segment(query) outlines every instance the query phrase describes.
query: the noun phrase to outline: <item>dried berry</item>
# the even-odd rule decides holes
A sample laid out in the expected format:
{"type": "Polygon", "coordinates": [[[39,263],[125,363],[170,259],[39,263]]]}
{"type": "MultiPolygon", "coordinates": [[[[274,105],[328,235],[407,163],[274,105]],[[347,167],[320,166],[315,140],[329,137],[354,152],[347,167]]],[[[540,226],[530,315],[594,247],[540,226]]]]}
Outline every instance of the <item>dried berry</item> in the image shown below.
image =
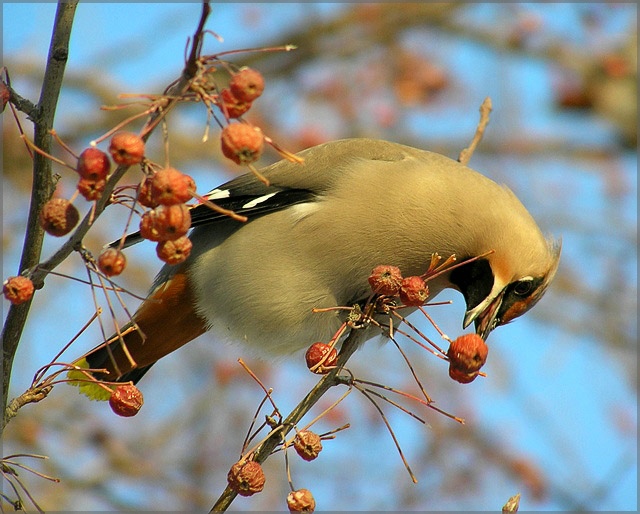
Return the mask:
{"type": "Polygon", "coordinates": [[[157,256],[163,261],[171,265],[182,263],[189,257],[192,247],[192,242],[187,236],[183,236],[173,241],[162,241],[157,243],[156,250],[157,256]]]}
{"type": "Polygon", "coordinates": [[[120,416],[129,417],[136,415],[141,408],[144,402],[143,396],[140,390],[135,386],[131,384],[125,384],[119,386],[114,390],[109,399],[109,404],[113,411],[115,413],[120,416]]]}
{"type": "Polygon", "coordinates": [[[336,349],[328,344],[321,342],[316,342],[307,349],[305,356],[307,367],[315,373],[324,374],[337,365],[337,353],[336,349]]]}
{"type": "Polygon", "coordinates": [[[470,372],[466,372],[450,365],[449,370],[449,376],[454,380],[460,383],[466,384],[471,382],[475,380],[479,373],[478,371],[470,372]]]}
{"type": "Polygon", "coordinates": [[[243,123],[233,123],[228,125],[222,130],[221,137],[221,145],[222,153],[229,159],[238,164],[248,164],[257,160],[262,153],[264,141],[264,136],[259,127],[243,123]]]}
{"type": "Polygon", "coordinates": [[[156,242],[161,241],[160,234],[158,229],[156,223],[157,214],[155,208],[144,213],[140,220],[139,229],[141,237],[148,240],[156,242]]]}
{"type": "Polygon", "coordinates": [[[3,294],[5,298],[15,305],[21,304],[26,302],[32,298],[34,291],[34,287],[33,283],[29,278],[22,276],[16,276],[10,277],[3,283],[3,294]]]}
{"type": "Polygon", "coordinates": [[[486,361],[488,353],[488,347],[483,339],[479,335],[471,333],[460,336],[452,342],[448,350],[447,355],[450,361],[449,374],[451,378],[461,383],[468,383],[474,380],[479,373],[479,371],[486,361]]]}
{"type": "Polygon", "coordinates": [[[145,148],[145,144],[141,137],[134,133],[130,132],[118,132],[112,137],[109,148],[109,151],[114,161],[119,165],[133,165],[141,162],[144,156],[145,148]]]}
{"type": "Polygon", "coordinates": [[[287,505],[290,512],[307,512],[312,513],[315,509],[315,500],[311,492],[307,489],[302,488],[289,493],[287,497],[287,505]]]}
{"type": "Polygon", "coordinates": [[[374,293],[390,296],[394,296],[398,295],[403,279],[399,268],[395,266],[385,265],[379,265],[373,269],[368,279],[370,286],[374,293]]]}
{"type": "Polygon", "coordinates": [[[252,102],[262,94],[265,86],[264,79],[261,74],[261,73],[253,69],[245,67],[241,69],[233,75],[229,85],[230,89],[234,96],[242,102],[252,102]]]}
{"type": "Polygon", "coordinates": [[[39,218],[40,224],[45,231],[50,234],[59,237],[68,234],[75,226],[79,220],[79,213],[75,206],[68,200],[61,198],[53,198],[44,205],[39,218]]]}
{"type": "Polygon", "coordinates": [[[107,154],[94,147],[89,147],[82,152],[79,156],[76,169],[81,178],[93,181],[103,180],[107,177],[110,170],[110,162],[107,154]]]}
{"type": "Polygon", "coordinates": [[[219,101],[221,110],[230,118],[238,118],[247,112],[251,107],[252,103],[242,101],[235,97],[229,89],[223,89],[220,95],[219,101]]]}
{"type": "Polygon", "coordinates": [[[137,201],[142,205],[146,207],[153,208],[157,207],[159,204],[155,198],[152,193],[152,189],[153,177],[145,177],[143,181],[139,184],[137,190],[138,190],[137,201]]]}
{"type": "Polygon", "coordinates": [[[81,178],[77,184],[76,188],[81,195],[88,201],[94,201],[100,198],[106,186],[106,179],[93,180],[89,179],[81,178]]]}
{"type": "Polygon", "coordinates": [[[311,461],[318,457],[319,454],[322,449],[322,443],[319,435],[309,430],[304,430],[297,433],[293,442],[293,446],[300,457],[307,461],[311,461]]]}
{"type": "Polygon", "coordinates": [[[420,306],[424,304],[428,298],[429,292],[426,282],[419,276],[412,276],[403,278],[400,289],[400,298],[403,304],[407,306],[420,306]]]}
{"type": "Polygon", "coordinates": [[[154,209],[156,213],[155,219],[155,223],[161,241],[175,240],[187,234],[191,224],[191,217],[189,209],[185,204],[176,204],[174,205],[161,205],[154,209]]]}
{"type": "Polygon", "coordinates": [[[143,238],[153,241],[164,241],[175,240],[183,236],[188,232],[191,222],[191,216],[188,207],[184,204],[176,204],[174,205],[161,205],[154,209],[146,212],[141,219],[140,226],[140,233],[143,238]]]}
{"type": "Polygon", "coordinates": [[[107,276],[115,276],[121,274],[126,266],[126,257],[123,252],[115,248],[106,248],[100,255],[98,259],[98,267],[102,273],[103,273],[107,276]]]}
{"type": "Polygon", "coordinates": [[[447,354],[450,360],[451,365],[456,368],[466,372],[478,371],[485,363],[488,355],[488,347],[483,339],[478,335],[474,333],[462,335],[455,339],[451,344],[448,350],[447,354]]]}
{"type": "Polygon", "coordinates": [[[266,479],[261,466],[258,462],[252,461],[240,461],[233,465],[228,473],[227,480],[230,488],[242,496],[250,496],[263,490],[266,479]]]}
{"type": "Polygon", "coordinates": [[[191,177],[174,168],[169,167],[159,170],[151,179],[151,189],[152,201],[157,202],[157,204],[168,205],[183,203],[191,199],[195,190],[195,183],[191,177]]]}

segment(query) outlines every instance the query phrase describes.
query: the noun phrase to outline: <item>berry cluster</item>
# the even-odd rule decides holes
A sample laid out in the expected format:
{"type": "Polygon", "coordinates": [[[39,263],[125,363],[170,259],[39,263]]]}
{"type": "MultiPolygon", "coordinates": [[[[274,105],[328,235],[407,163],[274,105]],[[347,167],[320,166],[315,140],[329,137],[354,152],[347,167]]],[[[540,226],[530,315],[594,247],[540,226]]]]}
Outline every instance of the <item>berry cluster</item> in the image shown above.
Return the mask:
{"type": "Polygon", "coordinates": [[[429,296],[429,291],[425,280],[420,276],[403,277],[399,268],[395,266],[387,265],[379,265],[373,269],[368,279],[371,288],[374,293],[386,296],[394,297],[399,296],[401,301],[404,306],[413,306],[415,307],[424,305],[429,296]]]}

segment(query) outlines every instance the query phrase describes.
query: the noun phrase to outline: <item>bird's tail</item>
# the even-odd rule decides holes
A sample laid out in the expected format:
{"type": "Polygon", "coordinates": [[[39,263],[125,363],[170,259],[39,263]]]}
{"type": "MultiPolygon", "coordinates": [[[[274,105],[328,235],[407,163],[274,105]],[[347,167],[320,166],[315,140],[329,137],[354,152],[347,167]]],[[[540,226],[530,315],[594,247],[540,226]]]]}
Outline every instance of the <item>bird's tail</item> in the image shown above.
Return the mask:
{"type": "Polygon", "coordinates": [[[130,323],[124,327],[119,336],[115,336],[92,350],[73,364],[78,368],[68,373],[72,384],[78,386],[81,392],[92,399],[106,400],[110,397],[112,388],[99,382],[137,382],[156,361],[174,351],[205,332],[208,327],[204,319],[196,313],[191,289],[186,275],[179,270],[158,285],[141,305],[130,323]]]}
{"type": "Polygon", "coordinates": [[[151,367],[153,363],[138,367],[127,348],[128,344],[132,344],[132,348],[136,347],[136,340],[144,338],[141,334],[136,333],[135,329],[129,328],[130,332],[125,331],[121,337],[115,336],[108,341],[100,345],[72,364],[78,369],[70,370],[67,375],[70,380],[70,384],[78,387],[81,393],[93,400],[108,400],[112,390],[116,387],[113,383],[120,383],[131,382],[136,384],[151,367]]]}

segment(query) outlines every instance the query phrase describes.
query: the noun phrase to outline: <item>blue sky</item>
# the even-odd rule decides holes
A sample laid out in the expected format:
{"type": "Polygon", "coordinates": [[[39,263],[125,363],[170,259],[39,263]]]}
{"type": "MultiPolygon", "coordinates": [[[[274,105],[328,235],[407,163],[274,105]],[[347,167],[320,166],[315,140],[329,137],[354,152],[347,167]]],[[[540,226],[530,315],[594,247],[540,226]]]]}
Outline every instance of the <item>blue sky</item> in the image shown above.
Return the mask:
{"type": "MultiPolygon", "coordinates": [[[[497,379],[478,381],[464,392],[482,418],[483,429],[504,441],[506,446],[524,451],[545,464],[545,472],[588,497],[598,483],[619,472],[601,504],[593,506],[605,510],[635,510],[637,506],[637,459],[625,460],[625,456],[636,455],[637,440],[619,435],[616,412],[621,412],[637,423],[636,392],[629,387],[619,360],[597,338],[552,328],[532,316],[524,318],[493,335],[490,374],[497,379]],[[565,458],[580,461],[584,476],[569,476],[565,458]],[[544,430],[557,429],[556,445],[550,445],[544,430]],[[524,418],[520,407],[524,401],[531,406],[524,418]]],[[[190,35],[200,11],[200,4],[120,4],[80,3],[71,44],[69,71],[88,70],[97,74],[102,66],[128,91],[138,91],[174,78],[182,61],[186,35],[190,35]],[[122,60],[103,61],[107,49],[119,48],[122,60]]],[[[583,270],[588,280],[599,280],[588,271],[601,265],[601,255],[584,252],[596,242],[607,241],[607,228],[600,225],[597,213],[607,208],[602,201],[602,186],[599,175],[586,173],[565,200],[568,213],[577,217],[595,214],[589,221],[590,235],[568,229],[558,221],[545,216],[544,206],[531,209],[545,221],[545,228],[555,233],[564,229],[563,265],[583,270]]],[[[56,5],[55,4],[3,3],[3,55],[44,64],[56,5]]],[[[248,4],[215,4],[208,26],[225,39],[215,50],[251,47],[291,26],[303,22],[309,11],[302,4],[274,4],[256,31],[236,30],[248,4]]],[[[54,305],[47,311],[37,309],[46,305],[37,299],[25,340],[18,355],[13,384],[15,394],[27,387],[34,369],[48,361],[52,342],[43,327],[59,326],[61,317],[69,316],[70,305],[54,305]]],[[[535,108],[529,125],[544,135],[555,134],[596,142],[611,137],[611,128],[601,121],[558,115],[551,108],[535,108]]],[[[510,68],[515,83],[521,88],[522,105],[548,106],[550,92],[547,66],[539,61],[525,59],[510,68]]],[[[474,67],[485,58],[486,66],[496,66],[495,57],[471,43],[465,51],[450,51],[461,79],[478,72],[474,67]]],[[[545,7],[552,10],[553,31],[571,35],[574,13],[569,3],[545,7]]],[[[443,115],[434,131],[436,139],[460,130],[461,123],[475,124],[477,108],[465,119],[443,115]]],[[[575,170],[568,169],[591,164],[551,159],[540,173],[547,175],[549,183],[575,170]]],[[[628,152],[617,161],[631,189],[637,192],[637,155],[628,152]]],[[[458,332],[463,308],[460,297],[453,294],[447,296],[455,301],[445,330],[452,335],[458,332]]],[[[3,275],[16,274],[19,244],[3,255],[3,275]]],[[[500,120],[500,88],[479,80],[475,85],[480,97],[492,86],[496,120],[500,120]]],[[[629,194],[621,211],[626,220],[637,219],[636,194],[629,194]]],[[[496,484],[484,506],[499,505],[505,494],[504,484],[496,484]]],[[[75,319],[60,329],[60,336],[73,334],[82,323],[75,319]]],[[[625,16],[621,15],[611,21],[611,34],[624,29],[625,16]]],[[[528,183],[525,175],[513,178],[513,189],[524,191],[528,183]]],[[[332,4],[319,4],[313,14],[317,17],[338,7],[332,4]]],[[[553,502],[531,504],[535,509],[554,510],[559,506],[553,502]]],[[[10,187],[3,190],[3,207],[12,204],[10,187]]],[[[416,437],[416,427],[401,430],[400,437],[416,437]]],[[[392,499],[378,499],[383,508],[393,508],[392,499]]],[[[529,193],[535,198],[555,195],[551,191],[529,193]]],[[[492,165],[481,154],[474,165],[492,165]]],[[[584,316],[567,305],[566,315],[584,316]]],[[[626,272],[637,285],[636,268],[626,272]]],[[[624,261],[631,269],[638,259],[624,261]]],[[[48,242],[44,252],[52,250],[54,243],[48,242]]],[[[507,169],[509,155],[500,162],[507,169]]],[[[362,352],[375,352],[379,349],[369,347],[362,352]]],[[[35,91],[24,94],[36,100],[35,91]]],[[[205,190],[218,184],[202,184],[205,190]]],[[[152,405],[154,393],[146,399],[152,405]]],[[[9,122],[5,111],[4,124],[9,122]]]]}

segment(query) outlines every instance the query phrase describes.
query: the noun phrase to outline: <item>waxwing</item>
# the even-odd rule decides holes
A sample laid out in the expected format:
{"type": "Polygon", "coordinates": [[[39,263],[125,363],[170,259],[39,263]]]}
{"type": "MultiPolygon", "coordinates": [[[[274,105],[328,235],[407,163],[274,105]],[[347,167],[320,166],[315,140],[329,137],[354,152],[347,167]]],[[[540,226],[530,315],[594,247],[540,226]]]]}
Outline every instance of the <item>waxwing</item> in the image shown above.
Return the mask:
{"type": "MultiPolygon", "coordinates": [[[[244,343],[267,354],[289,354],[318,341],[328,341],[343,321],[345,311],[314,313],[311,309],[355,305],[372,295],[367,279],[375,265],[387,264],[399,267],[404,276],[424,274],[433,254],[456,257],[458,262],[484,255],[429,282],[430,300],[446,287],[461,291],[467,306],[462,327],[475,323],[476,331],[484,340],[495,327],[509,322],[526,312],[542,297],[557,269],[561,244],[546,238],[524,206],[507,187],[500,185],[456,161],[442,155],[386,141],[367,139],[346,139],[327,143],[302,151],[303,164],[282,160],[260,171],[271,182],[268,187],[249,172],[211,191],[207,197],[221,206],[247,216],[250,221],[241,223],[201,205],[192,208],[191,256],[182,264],[162,268],[149,294],[132,319],[140,330],[131,330],[123,339],[136,367],[132,367],[119,339],[90,351],[78,365],[110,370],[101,379],[137,382],[153,363],[209,330],[219,339],[244,343]]],[[[370,329],[369,338],[381,332],[370,329]]],[[[134,234],[128,243],[138,241],[134,234]]]]}

